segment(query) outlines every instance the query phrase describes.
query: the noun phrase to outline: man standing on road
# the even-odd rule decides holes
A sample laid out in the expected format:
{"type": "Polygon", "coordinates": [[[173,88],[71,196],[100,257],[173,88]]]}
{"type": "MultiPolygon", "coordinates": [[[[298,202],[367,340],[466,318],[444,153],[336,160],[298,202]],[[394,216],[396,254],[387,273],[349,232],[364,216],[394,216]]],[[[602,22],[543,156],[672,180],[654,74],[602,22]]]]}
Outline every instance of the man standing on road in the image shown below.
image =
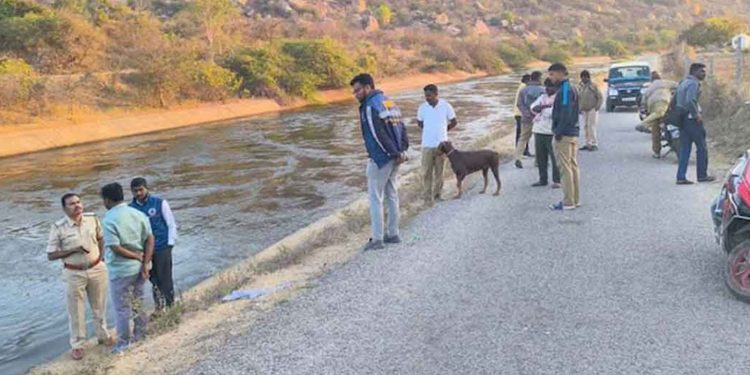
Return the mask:
{"type": "Polygon", "coordinates": [[[640,126],[651,130],[652,138],[652,146],[653,158],[657,159],[661,158],[661,124],[669,107],[669,103],[672,97],[672,92],[677,88],[677,83],[673,81],[661,79],[660,73],[654,71],[651,76],[652,81],[648,88],[643,92],[642,102],[646,103],[648,115],[642,122],[640,126]]]}
{"type": "Polygon", "coordinates": [[[149,193],[147,181],[139,176],[131,181],[131,190],[133,198],[129,206],[142,212],[149,218],[151,229],[155,239],[153,266],[150,273],[150,281],[153,287],[153,297],[157,314],[163,312],[165,307],[172,307],[174,300],[174,292],[172,270],[172,252],[177,236],[177,228],[174,216],[167,201],[149,193]]]}
{"type": "Polygon", "coordinates": [[[522,159],[524,154],[524,150],[528,145],[532,134],[534,114],[531,111],[530,106],[546,91],[541,83],[542,76],[542,72],[536,71],[531,74],[529,83],[519,94],[517,100],[518,101],[517,108],[522,115],[521,135],[515,151],[515,166],[520,169],[523,168],[522,159]]]}
{"type": "Polygon", "coordinates": [[[110,335],[106,326],[106,315],[108,284],[107,268],[102,261],[103,247],[103,237],[102,228],[98,218],[92,213],[84,213],[84,207],[78,194],[68,193],[60,199],[66,216],[53,224],[50,230],[47,249],[47,256],[49,261],[62,260],[63,266],[63,278],[66,284],[66,299],[69,321],[71,356],[74,360],[81,360],[84,356],[84,344],[87,338],[86,327],[86,310],[85,303],[88,298],[92,312],[96,334],[100,344],[114,345],[114,339],[110,335]]]}
{"type": "Polygon", "coordinates": [[[360,126],[368,156],[367,169],[366,169],[372,232],[372,237],[364,248],[365,251],[384,249],[384,243],[400,243],[399,230],[399,200],[397,186],[397,177],[399,165],[407,160],[408,139],[405,131],[394,124],[397,120],[400,124],[400,111],[384,95],[382,91],[375,89],[374,80],[370,74],[363,73],[356,76],[350,82],[354,95],[360,104],[359,108],[360,126]],[[384,199],[386,203],[388,223],[384,232],[384,216],[383,209],[384,199]]]}
{"type": "Polygon", "coordinates": [[[548,162],[551,162],[552,168],[553,188],[560,188],[560,173],[554,153],[553,144],[552,119],[552,114],[557,88],[549,78],[544,81],[546,93],[541,96],[532,104],[531,109],[535,115],[533,129],[535,141],[535,154],[540,178],[538,182],[533,184],[532,187],[538,187],[547,186],[548,182],[548,162]]]}
{"type": "Polygon", "coordinates": [[[450,103],[438,97],[438,89],[436,85],[431,84],[424,87],[424,93],[426,102],[420,105],[417,115],[418,126],[422,129],[422,163],[424,198],[426,204],[432,204],[435,199],[440,200],[443,186],[443,174],[445,162],[445,157],[437,154],[437,149],[440,143],[448,140],[448,131],[457,126],[456,114],[450,103]]]}
{"type": "Polygon", "coordinates": [[[598,112],[603,103],[603,97],[599,88],[591,79],[590,71],[583,70],[580,75],[581,80],[578,86],[579,102],[580,108],[580,122],[585,131],[585,145],[579,150],[590,151],[598,151],[597,125],[598,119],[598,112]]]}
{"type": "MultiPolygon", "coordinates": [[[[524,74],[521,79],[521,82],[515,94],[514,104],[513,106],[514,116],[516,123],[516,132],[514,148],[517,147],[521,135],[522,121],[522,114],[518,107],[518,100],[520,92],[526,87],[531,78],[530,74],[524,74]]],[[[529,150],[528,144],[524,151],[524,156],[531,156],[529,150]]]]}
{"type": "Polygon", "coordinates": [[[680,148],[679,165],[677,175],[677,185],[693,185],[692,181],[687,180],[686,175],[693,142],[696,146],[696,165],[698,182],[711,182],[716,178],[707,174],[708,164],[708,157],[706,141],[706,132],[703,120],[701,108],[699,103],[701,91],[701,82],[706,78],[706,65],[699,63],[695,63],[690,66],[690,74],[678,85],[676,97],[676,106],[682,118],[682,126],[680,130],[680,148]]]}
{"type": "Polygon", "coordinates": [[[131,317],[135,315],[132,341],[138,341],[144,338],[148,319],[144,308],[143,291],[145,280],[149,278],[149,271],[154,248],[154,239],[148,218],[139,211],[127,205],[124,201],[124,196],[122,186],[116,182],[102,187],[101,194],[104,204],[108,211],[103,220],[105,246],[108,250],[105,258],[109,271],[112,298],[115,311],[115,315],[118,338],[113,353],[117,354],[126,350],[131,343],[130,324],[131,317]]]}
{"type": "Polygon", "coordinates": [[[555,63],[548,68],[550,80],[559,87],[553,106],[552,117],[552,129],[555,141],[554,147],[558,163],[560,167],[564,197],[562,201],[549,207],[553,210],[571,210],[580,206],[580,175],[577,162],[577,142],[580,132],[578,123],[579,119],[579,108],[578,95],[574,87],[569,84],[567,67],[560,63],[555,63]]]}

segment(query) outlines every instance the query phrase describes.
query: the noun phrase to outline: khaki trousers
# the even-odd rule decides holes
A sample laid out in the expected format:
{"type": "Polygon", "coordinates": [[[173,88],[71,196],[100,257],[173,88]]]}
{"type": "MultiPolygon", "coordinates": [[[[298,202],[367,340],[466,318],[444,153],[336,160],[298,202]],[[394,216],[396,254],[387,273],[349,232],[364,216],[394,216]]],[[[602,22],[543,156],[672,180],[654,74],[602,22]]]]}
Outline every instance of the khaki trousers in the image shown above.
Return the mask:
{"type": "Polygon", "coordinates": [[[652,150],[654,154],[661,154],[661,125],[668,109],[669,103],[666,101],[658,101],[648,106],[648,116],[643,120],[642,125],[647,128],[651,129],[652,135],[652,150]]]}
{"type": "Polygon", "coordinates": [[[427,201],[431,201],[440,196],[443,188],[443,177],[445,162],[445,157],[437,154],[437,148],[430,148],[426,147],[422,149],[422,158],[421,162],[423,178],[423,198],[427,201]]]}
{"type": "Polygon", "coordinates": [[[516,160],[522,160],[525,151],[528,145],[532,135],[533,125],[533,120],[522,119],[521,130],[520,138],[516,144],[515,156],[516,160]]]}
{"type": "Polygon", "coordinates": [[[70,344],[73,349],[82,348],[87,338],[86,325],[86,310],[85,303],[87,298],[91,307],[95,330],[98,339],[104,341],[110,337],[106,327],[106,316],[108,285],[108,270],[103,262],[89,270],[83,271],[63,269],[63,277],[67,288],[67,307],[69,318],[70,344]]]}
{"type": "Polygon", "coordinates": [[[561,175],[563,193],[564,193],[563,205],[570,207],[580,205],[580,199],[579,195],[580,191],[580,175],[577,160],[577,138],[564,136],[561,140],[555,142],[555,152],[559,166],[561,175]]]}
{"type": "Polygon", "coordinates": [[[579,119],[580,125],[584,128],[586,145],[589,146],[598,146],[597,128],[598,116],[598,111],[595,109],[588,111],[581,111],[579,119]]]}

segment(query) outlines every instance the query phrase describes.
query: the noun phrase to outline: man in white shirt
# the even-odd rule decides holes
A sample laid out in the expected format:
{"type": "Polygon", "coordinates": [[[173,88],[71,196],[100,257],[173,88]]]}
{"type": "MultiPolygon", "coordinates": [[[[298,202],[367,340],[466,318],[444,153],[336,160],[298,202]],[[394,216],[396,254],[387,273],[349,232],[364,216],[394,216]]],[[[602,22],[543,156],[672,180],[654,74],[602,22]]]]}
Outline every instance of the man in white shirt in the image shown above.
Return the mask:
{"type": "Polygon", "coordinates": [[[426,203],[431,204],[436,200],[441,199],[441,193],[443,185],[443,173],[446,157],[437,155],[437,148],[440,143],[448,140],[448,131],[454,128],[458,125],[454,109],[448,102],[438,97],[438,89],[436,85],[431,84],[424,87],[426,102],[419,107],[417,117],[418,125],[422,131],[422,150],[423,194],[426,203]]]}

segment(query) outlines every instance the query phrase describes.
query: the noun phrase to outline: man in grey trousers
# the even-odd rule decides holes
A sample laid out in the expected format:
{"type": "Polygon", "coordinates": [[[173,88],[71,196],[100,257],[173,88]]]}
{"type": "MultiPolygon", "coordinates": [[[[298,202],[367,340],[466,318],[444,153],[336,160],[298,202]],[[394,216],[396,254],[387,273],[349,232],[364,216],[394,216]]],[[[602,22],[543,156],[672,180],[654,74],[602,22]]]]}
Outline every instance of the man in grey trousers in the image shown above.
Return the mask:
{"type": "Polygon", "coordinates": [[[367,73],[358,75],[350,82],[355,96],[360,104],[359,110],[360,124],[365,146],[368,153],[367,174],[368,195],[370,206],[372,237],[366,245],[364,250],[378,250],[384,248],[384,243],[400,243],[399,230],[399,200],[397,186],[398,165],[407,160],[405,151],[408,146],[408,140],[404,131],[399,134],[395,131],[395,126],[387,121],[393,117],[400,116],[397,109],[390,100],[385,97],[382,91],[375,89],[374,79],[367,73]],[[387,230],[384,232],[384,217],[383,208],[384,200],[387,208],[388,218],[387,230]]]}

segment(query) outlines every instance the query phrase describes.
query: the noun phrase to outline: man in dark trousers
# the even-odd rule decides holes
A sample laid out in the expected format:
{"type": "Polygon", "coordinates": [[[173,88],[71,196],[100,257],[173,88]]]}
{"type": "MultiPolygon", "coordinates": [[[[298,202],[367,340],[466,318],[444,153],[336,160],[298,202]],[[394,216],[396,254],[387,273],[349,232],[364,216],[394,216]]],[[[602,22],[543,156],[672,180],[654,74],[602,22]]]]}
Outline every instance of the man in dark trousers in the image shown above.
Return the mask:
{"type": "Polygon", "coordinates": [[[163,311],[165,307],[171,307],[174,302],[174,293],[172,269],[172,252],[177,236],[177,226],[171,209],[167,201],[149,193],[147,181],[139,176],[131,181],[131,190],[133,197],[130,206],[142,212],[148,217],[155,240],[153,264],[149,279],[153,287],[153,297],[157,314],[163,311]]]}
{"type": "Polygon", "coordinates": [[[541,81],[543,75],[541,71],[536,71],[531,74],[531,78],[526,87],[522,89],[517,98],[517,107],[522,115],[521,134],[516,146],[515,156],[516,158],[515,165],[518,169],[523,168],[521,159],[532,135],[534,114],[532,113],[530,108],[531,104],[537,100],[545,91],[541,81]]]}
{"type": "Polygon", "coordinates": [[[706,77],[706,65],[698,63],[693,63],[690,68],[690,74],[678,85],[676,96],[676,105],[681,117],[682,126],[680,130],[680,148],[679,165],[677,175],[677,185],[693,185],[692,181],[687,180],[686,175],[693,142],[696,146],[696,158],[697,178],[698,182],[709,182],[714,181],[716,177],[707,175],[708,163],[708,157],[706,141],[706,132],[699,102],[701,93],[701,83],[706,77]]]}
{"type": "Polygon", "coordinates": [[[572,210],[580,206],[580,175],[577,162],[577,141],[580,133],[579,122],[579,106],[577,90],[569,83],[567,67],[560,63],[555,63],[549,67],[549,79],[558,86],[558,90],[553,107],[552,118],[552,129],[555,141],[554,146],[557,161],[560,167],[564,200],[549,207],[553,210],[572,210]]]}

